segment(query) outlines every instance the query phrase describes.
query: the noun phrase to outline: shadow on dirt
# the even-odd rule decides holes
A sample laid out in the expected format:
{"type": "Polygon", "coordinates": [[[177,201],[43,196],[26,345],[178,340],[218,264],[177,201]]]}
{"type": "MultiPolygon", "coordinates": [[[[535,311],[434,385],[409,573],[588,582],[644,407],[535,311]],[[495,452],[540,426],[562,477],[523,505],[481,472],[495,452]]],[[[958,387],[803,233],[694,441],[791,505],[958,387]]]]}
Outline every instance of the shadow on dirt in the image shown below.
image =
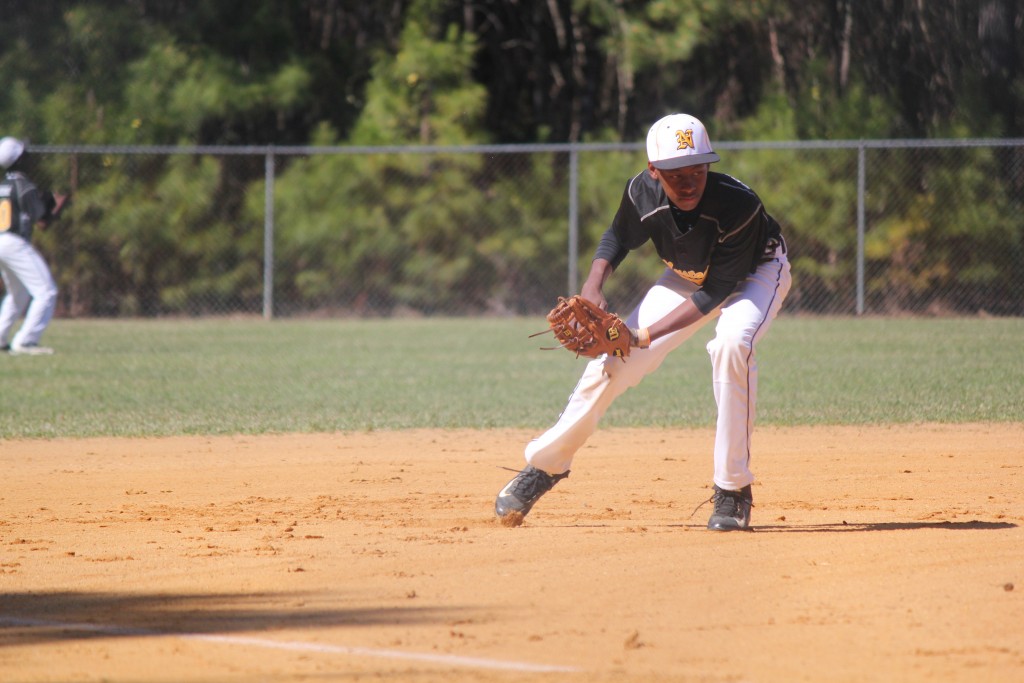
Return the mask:
{"type": "MultiPolygon", "coordinates": [[[[895,522],[873,523],[852,523],[844,521],[837,523],[811,524],[802,525],[782,523],[776,524],[754,524],[747,532],[784,533],[817,533],[889,531],[939,529],[959,531],[972,530],[1001,530],[1017,528],[1017,524],[1006,522],[987,522],[974,520],[962,522],[895,522]]],[[[696,530],[707,529],[704,523],[673,523],[661,525],[643,524],[644,527],[686,528],[696,530]]],[[[561,528],[614,528],[617,526],[604,523],[578,523],[567,525],[554,525],[561,528]]]]}
{"type": "Polygon", "coordinates": [[[330,606],[318,605],[316,597],[298,593],[207,594],[145,594],[58,592],[0,593],[0,647],[72,640],[119,637],[200,634],[254,633],[272,631],[326,627],[401,625],[448,622],[460,618],[461,610],[453,608],[414,607],[338,608],[333,598],[330,606]]]}
{"type": "Polygon", "coordinates": [[[958,531],[973,530],[996,530],[1016,528],[1017,524],[1006,522],[988,522],[973,520],[972,521],[956,522],[945,521],[939,522],[894,522],[872,523],[850,523],[845,521],[827,524],[795,525],[780,524],[776,525],[757,525],[754,530],[760,532],[790,533],[853,532],[890,531],[937,529],[958,531]]]}

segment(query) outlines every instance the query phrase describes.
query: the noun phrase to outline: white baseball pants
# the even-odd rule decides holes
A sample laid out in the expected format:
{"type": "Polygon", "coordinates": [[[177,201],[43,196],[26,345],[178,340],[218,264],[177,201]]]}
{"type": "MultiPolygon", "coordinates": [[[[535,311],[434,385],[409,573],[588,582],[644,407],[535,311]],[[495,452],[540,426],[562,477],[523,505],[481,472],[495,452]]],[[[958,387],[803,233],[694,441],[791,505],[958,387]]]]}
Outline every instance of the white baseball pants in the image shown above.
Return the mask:
{"type": "MultiPolygon", "coordinates": [[[[714,460],[714,483],[725,490],[738,490],[755,481],[749,466],[757,390],[756,344],[762,339],[781,307],[791,285],[790,266],[781,246],[772,260],[763,263],[717,308],[697,323],[655,340],[649,349],[634,348],[626,360],[604,356],[589,363],[557,422],[543,434],[526,445],[525,454],[527,462],[551,475],[569,471],[575,453],[595,431],[601,418],[616,398],[658,368],[668,353],[688,339],[706,323],[717,317],[716,335],[706,346],[711,359],[714,396],[718,407],[714,460]]],[[[648,327],[677,307],[698,288],[668,268],[626,321],[629,328],[648,327]]]]}
{"type": "Polygon", "coordinates": [[[46,262],[32,244],[20,236],[7,232],[0,234],[0,272],[6,289],[6,293],[0,306],[0,344],[7,343],[10,332],[20,316],[24,313],[25,319],[17,334],[10,340],[11,346],[22,346],[38,343],[52,317],[56,306],[58,290],[46,262]]]}

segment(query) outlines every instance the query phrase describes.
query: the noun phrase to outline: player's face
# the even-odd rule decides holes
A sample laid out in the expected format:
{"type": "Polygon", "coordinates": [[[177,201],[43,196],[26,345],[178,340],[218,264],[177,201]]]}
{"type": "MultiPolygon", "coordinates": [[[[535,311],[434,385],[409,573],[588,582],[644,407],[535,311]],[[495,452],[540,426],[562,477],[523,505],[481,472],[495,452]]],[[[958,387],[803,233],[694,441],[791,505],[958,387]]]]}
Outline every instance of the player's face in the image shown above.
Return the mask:
{"type": "Polygon", "coordinates": [[[702,164],[670,170],[658,170],[649,163],[649,171],[652,177],[658,179],[669,200],[681,210],[690,211],[696,208],[699,203],[705,189],[709,166],[708,164],[702,164]]]}

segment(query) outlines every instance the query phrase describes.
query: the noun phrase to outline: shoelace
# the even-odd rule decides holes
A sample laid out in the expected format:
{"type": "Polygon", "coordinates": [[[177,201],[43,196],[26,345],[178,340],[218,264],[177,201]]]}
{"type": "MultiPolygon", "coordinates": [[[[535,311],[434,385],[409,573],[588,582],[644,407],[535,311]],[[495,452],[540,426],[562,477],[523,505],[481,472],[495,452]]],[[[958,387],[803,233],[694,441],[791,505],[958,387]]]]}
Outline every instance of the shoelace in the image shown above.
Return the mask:
{"type": "Polygon", "coordinates": [[[536,468],[529,468],[521,470],[505,467],[500,467],[509,471],[517,472],[525,476],[518,477],[511,491],[519,500],[531,500],[550,490],[556,482],[565,477],[568,473],[561,475],[550,475],[536,468]]]}
{"type": "MultiPolygon", "coordinates": [[[[691,518],[705,505],[710,502],[715,502],[717,513],[718,499],[728,500],[732,508],[729,512],[721,511],[729,516],[735,516],[738,511],[738,502],[743,496],[738,492],[727,491],[716,489],[712,496],[698,505],[693,511],[689,517],[691,518]]],[[[749,506],[754,507],[752,500],[749,506]]]]}

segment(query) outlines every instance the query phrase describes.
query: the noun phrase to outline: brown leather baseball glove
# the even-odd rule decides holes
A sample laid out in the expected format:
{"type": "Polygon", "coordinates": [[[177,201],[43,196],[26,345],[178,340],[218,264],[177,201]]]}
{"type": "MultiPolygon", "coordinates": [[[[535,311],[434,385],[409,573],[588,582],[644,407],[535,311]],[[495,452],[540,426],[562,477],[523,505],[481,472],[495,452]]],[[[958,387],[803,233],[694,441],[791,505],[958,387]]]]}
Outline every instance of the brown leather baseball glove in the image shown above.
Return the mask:
{"type": "Polygon", "coordinates": [[[559,297],[558,303],[547,315],[550,329],[530,336],[535,336],[552,331],[562,347],[580,356],[595,358],[605,354],[621,358],[626,358],[630,354],[631,340],[631,333],[623,320],[616,315],[603,310],[583,297],[576,295],[568,298],[559,297]]]}

